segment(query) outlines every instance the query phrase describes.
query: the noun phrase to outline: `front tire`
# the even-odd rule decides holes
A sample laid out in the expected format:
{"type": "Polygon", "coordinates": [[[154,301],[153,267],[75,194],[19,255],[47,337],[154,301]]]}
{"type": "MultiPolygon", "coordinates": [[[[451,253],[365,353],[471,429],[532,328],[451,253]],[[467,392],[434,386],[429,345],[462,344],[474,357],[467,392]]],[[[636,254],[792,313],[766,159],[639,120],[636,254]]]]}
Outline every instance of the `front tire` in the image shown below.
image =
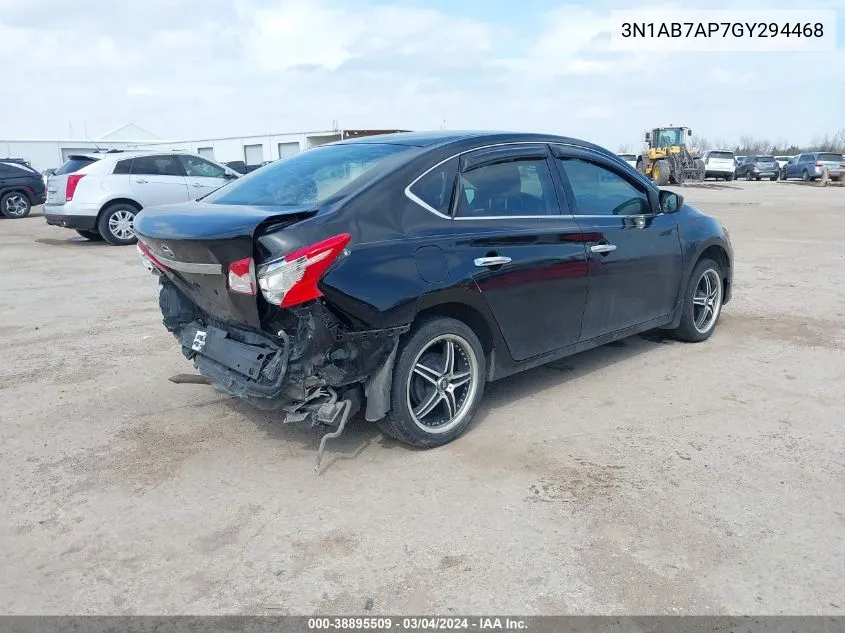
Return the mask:
{"type": "Polygon", "coordinates": [[[28,216],[31,210],[31,204],[27,196],[19,192],[13,191],[3,195],[0,199],[0,212],[4,216],[11,219],[19,219],[28,216]]]}
{"type": "Polygon", "coordinates": [[[139,212],[139,208],[127,203],[117,203],[106,207],[99,217],[97,225],[98,231],[105,241],[112,245],[130,245],[136,243],[137,238],[133,230],[133,223],[135,215],[139,212]]]}
{"type": "Polygon", "coordinates": [[[699,261],[695,267],[687,285],[679,326],[669,332],[677,339],[689,342],[700,342],[710,337],[715,329],[721,311],[723,299],[723,277],[721,267],[715,261],[706,258],[699,261]]]}
{"type": "Polygon", "coordinates": [[[463,322],[448,317],[436,317],[422,321],[400,345],[393,373],[390,412],[378,424],[386,434],[414,446],[429,448],[443,445],[459,437],[469,426],[482,398],[486,377],[486,361],[483,349],[474,331],[463,322]]]}
{"type": "Polygon", "coordinates": [[[733,181],[734,177],[733,173],[725,176],[725,181],[733,181]]]}

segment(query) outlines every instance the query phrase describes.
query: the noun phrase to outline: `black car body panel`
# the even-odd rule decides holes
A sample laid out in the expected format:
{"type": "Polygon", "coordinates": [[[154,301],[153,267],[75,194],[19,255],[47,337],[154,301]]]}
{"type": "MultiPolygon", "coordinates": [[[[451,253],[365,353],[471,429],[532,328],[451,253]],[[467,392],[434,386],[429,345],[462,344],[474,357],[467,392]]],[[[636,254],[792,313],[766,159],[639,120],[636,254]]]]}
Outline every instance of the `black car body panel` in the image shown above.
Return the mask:
{"type": "MultiPolygon", "coordinates": [[[[261,399],[298,414],[319,388],[362,389],[367,396],[367,419],[376,419],[386,412],[385,373],[390,371],[398,341],[420,317],[431,314],[452,316],[472,326],[488,355],[488,379],[497,379],[634,333],[676,323],[692,269],[703,254],[721,259],[727,300],[732,282],[732,249],[722,224],[686,204],[673,213],[661,213],[657,187],[616,155],[593,144],[562,137],[532,134],[447,132],[369,137],[331,144],[392,144],[403,148],[335,194],[319,202],[282,206],[232,205],[206,201],[143,210],[134,220],[139,239],[162,264],[160,302],[167,326],[179,339],[185,353],[219,389],[234,395],[261,399]],[[259,291],[255,296],[228,292],[226,270],[233,261],[253,257],[255,270],[302,248],[341,234],[349,236],[348,244],[319,280],[320,298],[287,308],[269,304],[259,291]],[[470,190],[479,197],[496,183],[470,182],[472,169],[511,162],[514,157],[530,161],[519,176],[540,184],[544,207],[535,214],[474,217],[466,208],[470,190]],[[610,192],[627,187],[638,193],[615,214],[601,213],[602,198],[573,191],[572,166],[602,169],[610,192]],[[411,190],[428,175],[442,173],[444,200],[436,209],[411,190]],[[490,258],[506,257],[505,264],[484,264],[490,258]]],[[[536,204],[536,195],[521,193],[516,204],[536,204]]],[[[263,170],[244,178],[259,178],[263,170]]],[[[284,160],[263,169],[276,169],[284,160]]]]}

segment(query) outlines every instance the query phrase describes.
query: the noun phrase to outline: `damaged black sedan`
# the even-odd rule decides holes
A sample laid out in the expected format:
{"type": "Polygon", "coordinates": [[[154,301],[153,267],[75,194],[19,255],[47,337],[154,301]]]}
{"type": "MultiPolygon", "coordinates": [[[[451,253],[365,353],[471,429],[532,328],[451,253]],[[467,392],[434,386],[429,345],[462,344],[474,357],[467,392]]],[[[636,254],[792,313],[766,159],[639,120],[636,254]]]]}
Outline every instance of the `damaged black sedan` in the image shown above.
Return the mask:
{"type": "Polygon", "coordinates": [[[191,203],[145,209],[134,220],[142,261],[159,279],[159,300],[166,327],[177,337],[185,355],[217,390],[281,412],[285,421],[327,425],[338,436],[350,415],[359,409],[385,433],[416,446],[433,447],[453,440],[470,425],[486,383],[639,332],[660,327],[689,342],[710,337],[732,287],[732,248],[724,226],[685,203],[678,193],[658,189],[610,151],[570,138],[531,134],[438,132],[374,136],[325,145],[273,163],[191,203]]]}

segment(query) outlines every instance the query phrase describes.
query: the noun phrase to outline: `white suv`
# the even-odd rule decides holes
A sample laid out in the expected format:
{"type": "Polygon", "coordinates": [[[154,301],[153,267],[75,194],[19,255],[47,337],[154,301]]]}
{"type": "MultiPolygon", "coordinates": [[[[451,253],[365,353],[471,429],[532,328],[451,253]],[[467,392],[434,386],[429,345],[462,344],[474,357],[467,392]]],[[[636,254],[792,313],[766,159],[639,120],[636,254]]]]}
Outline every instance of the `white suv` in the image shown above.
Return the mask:
{"type": "Polygon", "coordinates": [[[705,178],[712,177],[716,179],[722,178],[729,181],[734,179],[736,158],[733,152],[726,150],[712,150],[705,153],[704,157],[705,169],[705,178]]]}
{"type": "Polygon", "coordinates": [[[110,151],[110,152],[68,156],[67,162],[48,178],[44,216],[48,224],[74,229],[81,235],[91,240],[102,239],[113,245],[133,244],[137,241],[132,228],[134,217],[142,208],[197,199],[238,177],[236,171],[191,153],[139,151],[110,151]]]}

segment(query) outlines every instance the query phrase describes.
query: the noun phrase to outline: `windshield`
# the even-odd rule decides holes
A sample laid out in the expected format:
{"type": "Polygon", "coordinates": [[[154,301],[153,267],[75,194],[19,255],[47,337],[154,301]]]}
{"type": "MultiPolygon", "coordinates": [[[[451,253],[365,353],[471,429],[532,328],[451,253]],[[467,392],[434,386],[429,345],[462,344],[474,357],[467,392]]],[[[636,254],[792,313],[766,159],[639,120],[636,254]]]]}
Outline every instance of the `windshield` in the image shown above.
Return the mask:
{"type": "Polygon", "coordinates": [[[709,153],[709,158],[716,159],[724,159],[733,160],[734,156],[732,153],[728,152],[713,151],[709,153]]]}
{"type": "Polygon", "coordinates": [[[247,175],[207,196],[203,201],[221,204],[271,206],[292,206],[322,202],[353,182],[391,156],[413,149],[409,146],[384,144],[355,143],[323,146],[280,160],[247,175]]]}
{"type": "Polygon", "coordinates": [[[668,129],[656,130],[656,147],[661,148],[680,145],[684,142],[684,128],[666,128],[668,129]]]}

